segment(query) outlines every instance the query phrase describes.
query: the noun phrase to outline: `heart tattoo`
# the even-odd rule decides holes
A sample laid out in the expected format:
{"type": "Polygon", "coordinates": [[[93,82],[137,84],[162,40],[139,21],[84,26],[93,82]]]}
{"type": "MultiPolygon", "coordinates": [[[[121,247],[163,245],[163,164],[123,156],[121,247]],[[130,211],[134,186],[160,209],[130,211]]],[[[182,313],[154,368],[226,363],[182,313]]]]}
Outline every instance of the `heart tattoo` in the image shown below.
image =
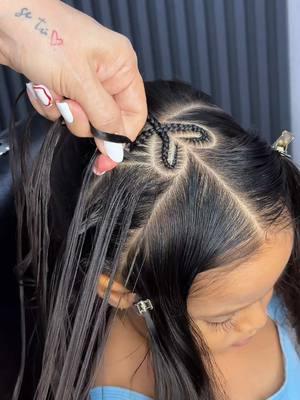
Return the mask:
{"type": "Polygon", "coordinates": [[[51,35],[51,39],[50,44],[53,46],[58,46],[63,45],[63,40],[62,38],[58,36],[58,34],[56,30],[53,30],[51,35]]]}

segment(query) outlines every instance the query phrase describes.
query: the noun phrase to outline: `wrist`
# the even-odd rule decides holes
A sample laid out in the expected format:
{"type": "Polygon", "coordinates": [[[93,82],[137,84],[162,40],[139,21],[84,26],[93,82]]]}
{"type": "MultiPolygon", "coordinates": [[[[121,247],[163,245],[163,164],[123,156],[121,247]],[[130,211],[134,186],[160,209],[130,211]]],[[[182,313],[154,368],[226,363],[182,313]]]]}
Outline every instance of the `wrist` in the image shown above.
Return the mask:
{"type": "Polygon", "coordinates": [[[19,72],[23,72],[22,67],[23,59],[27,58],[26,54],[33,48],[38,48],[40,44],[39,39],[35,34],[35,27],[39,20],[39,16],[53,9],[55,4],[59,4],[61,0],[1,0],[0,17],[0,63],[8,66],[19,72]]]}
{"type": "Polygon", "coordinates": [[[20,8],[21,0],[2,0],[0,12],[0,64],[6,65],[12,68],[14,68],[13,58],[16,58],[16,53],[18,53],[18,27],[15,27],[14,14],[19,6],[20,8]]]}
{"type": "Polygon", "coordinates": [[[1,5],[0,12],[0,64],[6,65],[10,66],[9,55],[13,46],[12,39],[10,36],[9,21],[11,18],[11,12],[14,5],[15,1],[3,0],[1,5]]]}

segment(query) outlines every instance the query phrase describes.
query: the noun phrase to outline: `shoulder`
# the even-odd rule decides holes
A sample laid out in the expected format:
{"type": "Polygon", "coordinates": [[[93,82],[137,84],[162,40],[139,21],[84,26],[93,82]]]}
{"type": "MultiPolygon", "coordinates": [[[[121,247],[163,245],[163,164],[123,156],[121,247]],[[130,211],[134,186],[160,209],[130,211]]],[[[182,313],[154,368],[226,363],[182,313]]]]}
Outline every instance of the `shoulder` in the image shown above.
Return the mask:
{"type": "Polygon", "coordinates": [[[105,386],[128,389],[139,393],[149,397],[154,397],[154,381],[153,370],[151,366],[147,343],[146,339],[141,335],[127,318],[122,321],[120,318],[116,318],[111,322],[109,334],[105,347],[103,357],[101,363],[97,366],[95,385],[97,387],[105,386]]]}
{"type": "Polygon", "coordinates": [[[280,299],[279,297],[274,294],[268,307],[268,313],[271,318],[276,321],[279,328],[279,331],[283,337],[288,337],[294,347],[300,358],[300,346],[298,342],[295,328],[293,328],[288,318],[288,311],[285,305],[280,299]]]}
{"type": "Polygon", "coordinates": [[[278,296],[274,293],[268,306],[268,314],[271,318],[277,322],[282,325],[285,325],[287,322],[287,311],[285,306],[278,296]]]}

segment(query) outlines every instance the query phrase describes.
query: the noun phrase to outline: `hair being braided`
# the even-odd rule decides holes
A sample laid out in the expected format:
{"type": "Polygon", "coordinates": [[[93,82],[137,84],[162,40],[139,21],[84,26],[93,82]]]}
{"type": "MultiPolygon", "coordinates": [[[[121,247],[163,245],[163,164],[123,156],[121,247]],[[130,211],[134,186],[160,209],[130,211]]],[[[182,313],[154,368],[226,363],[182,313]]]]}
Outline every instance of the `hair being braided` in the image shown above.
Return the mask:
{"type": "Polygon", "coordinates": [[[154,133],[158,134],[161,139],[162,143],[161,154],[161,158],[165,167],[171,169],[176,168],[178,149],[178,143],[175,144],[175,148],[171,162],[169,161],[170,157],[169,153],[170,149],[170,141],[171,139],[169,133],[172,132],[188,132],[199,133],[196,135],[184,135],[184,140],[188,141],[193,144],[207,142],[209,141],[209,135],[207,131],[203,128],[195,124],[171,123],[162,123],[152,115],[148,115],[147,121],[152,127],[147,129],[142,132],[135,142],[129,145],[130,151],[131,151],[138,145],[142,144],[151,137],[154,133]]]}

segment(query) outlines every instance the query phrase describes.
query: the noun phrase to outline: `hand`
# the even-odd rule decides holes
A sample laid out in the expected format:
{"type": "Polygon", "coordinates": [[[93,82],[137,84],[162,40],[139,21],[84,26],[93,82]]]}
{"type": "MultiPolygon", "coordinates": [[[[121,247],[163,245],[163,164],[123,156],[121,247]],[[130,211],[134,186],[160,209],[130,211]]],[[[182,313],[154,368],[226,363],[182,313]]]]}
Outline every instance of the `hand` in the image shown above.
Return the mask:
{"type": "MultiPolygon", "coordinates": [[[[31,103],[40,114],[52,120],[56,119],[62,114],[70,131],[77,136],[91,136],[90,123],[97,129],[107,132],[124,135],[134,140],[146,121],[147,109],[143,81],[138,69],[137,58],[130,42],[126,37],[103,26],[87,15],[57,0],[28,0],[24,3],[18,0],[6,0],[2,9],[0,19],[0,60],[17,71],[22,73],[32,82],[28,86],[28,92],[31,103]]],[[[97,146],[102,153],[111,157],[100,156],[95,165],[97,173],[113,168],[123,157],[123,144],[107,143],[95,138],[97,146]]]]}

